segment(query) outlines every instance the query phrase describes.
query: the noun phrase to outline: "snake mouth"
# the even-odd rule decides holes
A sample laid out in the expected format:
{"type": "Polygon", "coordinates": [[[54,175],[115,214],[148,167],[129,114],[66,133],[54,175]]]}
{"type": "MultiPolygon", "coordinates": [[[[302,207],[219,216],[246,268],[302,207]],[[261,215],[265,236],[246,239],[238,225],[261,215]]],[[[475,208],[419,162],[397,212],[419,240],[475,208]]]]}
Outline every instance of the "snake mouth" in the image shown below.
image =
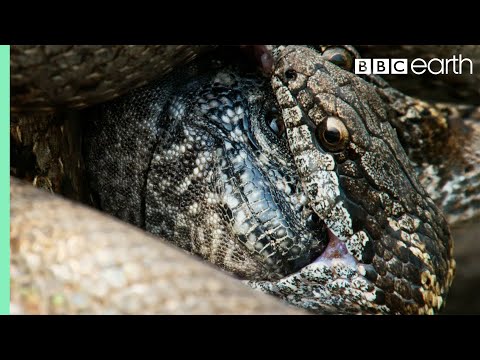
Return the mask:
{"type": "Polygon", "coordinates": [[[363,263],[356,259],[349,251],[345,243],[326,226],[325,227],[327,242],[323,250],[315,255],[312,261],[295,272],[275,281],[247,281],[248,285],[254,288],[279,297],[291,304],[302,307],[317,313],[336,314],[354,314],[367,313],[374,314],[391,312],[385,302],[385,294],[371,280],[369,275],[371,266],[363,263]]]}
{"type": "Polygon", "coordinates": [[[357,266],[359,262],[348,250],[345,242],[338,238],[334,233],[327,225],[324,221],[318,220],[318,216],[315,216],[318,221],[308,223],[309,230],[313,232],[315,237],[321,240],[318,245],[311,249],[310,254],[307,259],[296,265],[298,265],[294,272],[300,271],[304,268],[312,264],[325,264],[332,265],[332,262],[343,262],[353,267],[357,266]]]}
{"type": "Polygon", "coordinates": [[[312,263],[321,264],[319,263],[330,264],[336,261],[342,261],[352,266],[356,266],[358,262],[349,252],[344,242],[341,241],[331,230],[326,227],[328,236],[328,242],[326,247],[323,251],[312,263]]]}

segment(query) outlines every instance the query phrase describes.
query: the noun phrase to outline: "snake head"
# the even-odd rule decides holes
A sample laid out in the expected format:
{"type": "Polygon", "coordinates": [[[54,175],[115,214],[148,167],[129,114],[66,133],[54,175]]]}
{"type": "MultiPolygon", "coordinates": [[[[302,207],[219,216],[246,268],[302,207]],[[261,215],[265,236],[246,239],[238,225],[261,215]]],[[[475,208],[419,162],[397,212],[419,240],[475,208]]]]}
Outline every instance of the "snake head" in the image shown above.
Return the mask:
{"type": "Polygon", "coordinates": [[[291,302],[319,311],[413,314],[434,313],[442,309],[454,274],[453,241],[445,218],[420,184],[405,152],[388,120],[391,114],[371,84],[331,63],[315,50],[300,46],[287,46],[277,58],[272,83],[277,100],[281,108],[289,145],[305,192],[315,212],[328,228],[329,244],[326,249],[313,263],[275,283],[255,284],[265,291],[279,295],[291,302]]]}

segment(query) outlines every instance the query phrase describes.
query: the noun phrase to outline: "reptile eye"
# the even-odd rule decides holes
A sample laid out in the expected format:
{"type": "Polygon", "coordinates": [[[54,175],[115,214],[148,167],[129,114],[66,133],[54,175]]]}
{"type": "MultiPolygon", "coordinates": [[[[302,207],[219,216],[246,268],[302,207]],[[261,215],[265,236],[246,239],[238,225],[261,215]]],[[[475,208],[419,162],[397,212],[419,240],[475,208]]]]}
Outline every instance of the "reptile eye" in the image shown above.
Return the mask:
{"type": "Polygon", "coordinates": [[[274,108],[267,113],[265,117],[266,123],[267,125],[270,129],[277,137],[281,137],[284,134],[285,130],[285,125],[277,109],[275,108],[274,108]]]}
{"type": "Polygon", "coordinates": [[[322,55],[325,59],[338,66],[344,69],[344,70],[351,71],[353,67],[353,57],[351,53],[347,50],[343,48],[339,47],[331,48],[324,51],[322,55]]]}
{"type": "Polygon", "coordinates": [[[317,137],[321,144],[326,150],[331,151],[339,151],[344,149],[348,141],[349,137],[349,133],[345,125],[339,118],[332,116],[325,119],[317,128],[317,137]]]}
{"type": "Polygon", "coordinates": [[[296,71],[292,69],[289,69],[285,71],[285,78],[289,81],[294,81],[296,79],[297,75],[296,71]]]}

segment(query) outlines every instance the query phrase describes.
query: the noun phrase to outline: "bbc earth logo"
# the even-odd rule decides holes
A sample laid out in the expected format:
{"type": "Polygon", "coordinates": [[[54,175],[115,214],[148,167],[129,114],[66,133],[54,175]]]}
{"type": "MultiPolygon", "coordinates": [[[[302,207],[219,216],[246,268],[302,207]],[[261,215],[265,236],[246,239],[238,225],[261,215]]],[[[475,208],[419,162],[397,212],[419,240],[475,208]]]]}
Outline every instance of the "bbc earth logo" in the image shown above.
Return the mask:
{"type": "Polygon", "coordinates": [[[376,74],[380,75],[385,74],[407,74],[412,73],[416,75],[421,75],[427,73],[434,75],[456,74],[460,75],[469,68],[469,73],[473,75],[473,62],[468,58],[463,58],[462,55],[454,55],[449,59],[434,58],[427,61],[421,58],[417,58],[412,60],[396,58],[398,59],[367,59],[355,59],[355,66],[354,68],[355,74],[365,74],[367,75],[376,74]]]}

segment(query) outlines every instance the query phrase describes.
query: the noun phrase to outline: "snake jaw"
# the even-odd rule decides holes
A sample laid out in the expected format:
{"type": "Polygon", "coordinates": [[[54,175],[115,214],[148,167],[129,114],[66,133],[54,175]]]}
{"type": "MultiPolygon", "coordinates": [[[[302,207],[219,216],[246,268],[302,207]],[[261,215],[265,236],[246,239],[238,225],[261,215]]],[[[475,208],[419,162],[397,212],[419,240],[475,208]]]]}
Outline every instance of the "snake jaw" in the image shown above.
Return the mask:
{"type": "Polygon", "coordinates": [[[383,291],[374,285],[367,277],[371,271],[371,266],[361,263],[350,254],[343,241],[333,234],[331,230],[327,229],[329,242],[322,254],[309,264],[298,271],[275,282],[271,281],[247,281],[247,284],[254,288],[273,295],[278,296],[290,303],[319,313],[354,314],[368,313],[372,314],[385,313],[391,313],[390,309],[384,303],[385,297],[383,291]]]}

